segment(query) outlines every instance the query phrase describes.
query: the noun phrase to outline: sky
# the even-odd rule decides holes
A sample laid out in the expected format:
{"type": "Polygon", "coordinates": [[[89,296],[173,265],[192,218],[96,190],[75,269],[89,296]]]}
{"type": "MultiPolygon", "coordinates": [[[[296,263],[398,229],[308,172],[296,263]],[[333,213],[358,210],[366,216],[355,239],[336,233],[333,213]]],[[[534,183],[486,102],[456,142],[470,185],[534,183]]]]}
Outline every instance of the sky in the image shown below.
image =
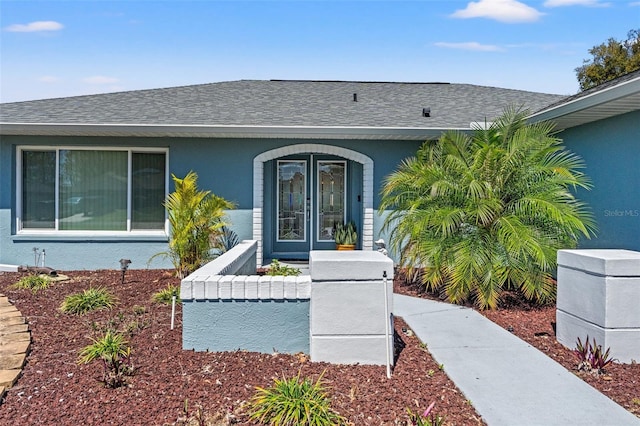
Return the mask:
{"type": "Polygon", "coordinates": [[[567,95],[579,92],[575,69],[591,58],[588,50],[611,39],[626,40],[629,30],[640,29],[640,0],[488,0],[466,1],[449,0],[377,1],[306,0],[288,1],[155,1],[147,0],[111,1],[74,0],[60,1],[0,0],[0,102],[8,102],[218,82],[245,79],[277,79],[463,83],[567,95]]]}

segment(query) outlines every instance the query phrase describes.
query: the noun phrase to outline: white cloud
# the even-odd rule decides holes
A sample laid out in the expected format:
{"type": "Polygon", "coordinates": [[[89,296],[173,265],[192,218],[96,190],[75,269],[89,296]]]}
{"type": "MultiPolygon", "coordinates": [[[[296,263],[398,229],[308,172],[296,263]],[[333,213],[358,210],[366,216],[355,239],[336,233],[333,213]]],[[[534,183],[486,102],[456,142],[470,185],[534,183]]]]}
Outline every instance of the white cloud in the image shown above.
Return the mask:
{"type": "Polygon", "coordinates": [[[58,78],[54,76],[43,76],[39,78],[38,77],[38,81],[44,83],[55,83],[59,81],[59,78],[58,78]]]}
{"type": "Polygon", "coordinates": [[[470,2],[465,9],[458,10],[451,15],[451,17],[458,18],[484,18],[493,19],[502,22],[509,23],[532,22],[536,21],[544,14],[523,3],[516,0],[480,0],[477,2],[470,2]]]}
{"type": "Polygon", "coordinates": [[[600,7],[608,7],[612,4],[604,1],[604,3],[599,0],[546,0],[544,4],[545,7],[552,7],[575,6],[600,7]]]}
{"type": "Polygon", "coordinates": [[[633,7],[637,7],[640,6],[640,1],[637,1],[629,3],[629,6],[633,7]]]}
{"type": "Polygon", "coordinates": [[[484,45],[477,42],[463,42],[459,43],[443,42],[437,42],[433,44],[438,47],[466,50],[475,51],[483,51],[487,52],[492,51],[503,51],[504,49],[494,45],[484,45]]]}
{"type": "Polygon", "coordinates": [[[11,25],[5,28],[6,31],[11,32],[34,32],[53,31],[57,31],[63,29],[64,27],[61,23],[54,21],[36,21],[26,24],[17,24],[11,25]]]}
{"type": "Polygon", "coordinates": [[[87,77],[83,79],[83,82],[90,84],[98,85],[113,84],[119,82],[119,79],[112,77],[105,76],[101,76],[97,75],[99,76],[93,76],[87,77]]]}

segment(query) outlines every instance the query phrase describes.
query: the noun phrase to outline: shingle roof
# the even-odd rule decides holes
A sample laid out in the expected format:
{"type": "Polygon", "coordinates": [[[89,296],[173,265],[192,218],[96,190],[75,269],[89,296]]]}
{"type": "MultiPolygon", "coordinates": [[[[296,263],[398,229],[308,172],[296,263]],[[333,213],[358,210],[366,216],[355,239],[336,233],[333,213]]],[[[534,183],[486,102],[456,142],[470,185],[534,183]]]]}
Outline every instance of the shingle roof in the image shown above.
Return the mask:
{"type": "Polygon", "coordinates": [[[466,84],[317,81],[272,81],[242,80],[236,81],[157,89],[0,104],[0,123],[27,123],[143,125],[260,126],[307,126],[395,128],[469,128],[471,122],[491,121],[509,106],[524,106],[533,112],[559,100],[563,96],[466,84]],[[423,108],[430,108],[431,117],[423,117],[423,108]]]}
{"type": "Polygon", "coordinates": [[[555,123],[557,129],[565,129],[631,112],[640,110],[640,70],[637,70],[572,96],[565,98],[538,111],[529,117],[532,121],[550,120],[555,123]]]}

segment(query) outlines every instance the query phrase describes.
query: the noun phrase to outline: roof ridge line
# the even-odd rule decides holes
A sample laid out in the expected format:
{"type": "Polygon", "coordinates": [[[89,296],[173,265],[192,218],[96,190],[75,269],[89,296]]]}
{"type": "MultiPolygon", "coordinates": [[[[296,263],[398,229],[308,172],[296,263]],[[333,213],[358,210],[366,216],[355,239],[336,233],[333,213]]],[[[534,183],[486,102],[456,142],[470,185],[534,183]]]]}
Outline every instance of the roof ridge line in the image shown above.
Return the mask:
{"type": "MultiPolygon", "coordinates": [[[[302,82],[325,83],[356,83],[379,84],[406,84],[413,85],[430,84],[434,84],[450,85],[450,82],[413,82],[391,81],[386,81],[374,80],[370,81],[364,80],[318,80],[312,79],[308,80],[304,79],[272,79],[268,80],[263,80],[262,81],[279,82],[302,82]]],[[[260,81],[262,80],[249,80],[250,81],[260,81]]]]}

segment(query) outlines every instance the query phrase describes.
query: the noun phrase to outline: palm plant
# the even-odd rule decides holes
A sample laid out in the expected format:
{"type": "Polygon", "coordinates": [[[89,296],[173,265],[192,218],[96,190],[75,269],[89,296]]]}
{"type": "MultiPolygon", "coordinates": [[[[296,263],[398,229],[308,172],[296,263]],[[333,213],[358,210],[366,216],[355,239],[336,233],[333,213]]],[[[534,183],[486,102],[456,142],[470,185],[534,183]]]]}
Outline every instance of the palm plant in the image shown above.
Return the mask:
{"type": "Polygon", "coordinates": [[[113,388],[121,386],[126,383],[126,376],[133,374],[133,367],[130,360],[131,354],[131,349],[122,335],[108,330],[103,337],[96,339],[92,339],[93,343],[83,348],[78,357],[78,363],[85,364],[89,363],[96,359],[100,359],[103,361],[104,373],[103,379],[106,385],[113,388]]]}
{"type": "Polygon", "coordinates": [[[175,191],[167,196],[164,204],[168,214],[171,231],[168,253],[161,253],[168,255],[176,269],[178,277],[183,278],[216,256],[212,251],[220,246],[223,227],[227,225],[225,221],[225,210],[233,208],[234,204],[208,191],[200,191],[197,186],[197,174],[191,171],[182,179],[172,175],[175,186],[175,191]]]}
{"type": "Polygon", "coordinates": [[[575,197],[572,191],[578,188],[590,189],[589,179],[579,170],[585,166],[579,157],[565,150],[560,139],[555,137],[551,123],[526,123],[527,111],[511,108],[486,129],[478,128],[470,135],[453,131],[444,133],[439,140],[425,142],[414,157],[404,160],[396,171],[384,180],[380,211],[391,210],[383,227],[390,232],[391,247],[401,256],[400,263],[411,271],[419,271],[424,285],[431,291],[443,291],[450,302],[460,302],[471,299],[482,309],[497,307],[502,291],[506,289],[518,289],[527,299],[542,302],[552,299],[555,293],[552,277],[556,264],[556,253],[558,249],[575,247],[580,237],[590,238],[595,229],[594,220],[586,205],[575,197]]]}

